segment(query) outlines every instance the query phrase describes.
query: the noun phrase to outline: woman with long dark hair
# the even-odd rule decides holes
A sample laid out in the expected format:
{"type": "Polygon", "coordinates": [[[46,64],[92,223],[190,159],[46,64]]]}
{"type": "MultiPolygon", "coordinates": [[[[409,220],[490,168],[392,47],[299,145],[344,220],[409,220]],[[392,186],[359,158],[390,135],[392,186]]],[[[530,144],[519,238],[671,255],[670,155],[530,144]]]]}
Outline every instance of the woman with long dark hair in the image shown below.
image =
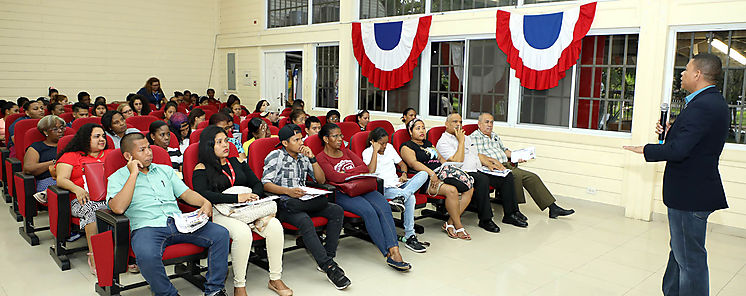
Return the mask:
{"type": "Polygon", "coordinates": [[[156,109],[160,109],[161,105],[165,103],[166,97],[161,87],[159,79],[155,77],[150,77],[146,82],[144,86],[136,94],[143,96],[147,101],[143,103],[151,103],[155,105],[156,109]]]}
{"type": "Polygon", "coordinates": [[[402,113],[402,120],[403,124],[397,127],[397,130],[402,129],[407,129],[407,124],[412,120],[416,118],[417,114],[416,110],[411,107],[407,107],[402,113]]]}
{"type": "Polygon", "coordinates": [[[166,103],[163,109],[164,111],[164,121],[168,124],[171,118],[177,111],[178,110],[176,102],[171,101],[167,103],[166,103]]]}
{"type": "Polygon", "coordinates": [[[113,149],[120,148],[120,143],[123,136],[127,134],[135,132],[139,132],[139,130],[132,128],[128,128],[126,124],[125,116],[119,111],[114,110],[112,111],[107,111],[102,117],[101,122],[105,132],[108,137],[111,138],[114,145],[113,149]]]}
{"type": "Polygon", "coordinates": [[[188,120],[187,120],[191,130],[196,130],[198,125],[202,122],[206,120],[206,113],[201,109],[194,109],[188,113],[188,120]]]}
{"type": "MultiPolygon", "coordinates": [[[[406,271],[411,269],[411,265],[404,261],[399,251],[398,240],[390,205],[381,193],[376,190],[357,196],[350,196],[337,189],[336,194],[336,203],[346,210],[362,217],[367,231],[371,239],[386,259],[386,264],[399,271],[406,271]]],[[[321,130],[318,135],[324,144],[324,150],[317,155],[318,162],[322,169],[327,180],[336,183],[346,183],[346,178],[370,172],[367,165],[356,155],[348,149],[342,149],[342,136],[341,129],[335,124],[326,124],[321,130]]]]}
{"type": "Polygon", "coordinates": [[[267,111],[267,106],[268,108],[270,104],[269,103],[267,100],[261,100],[258,102],[257,103],[253,112],[255,113],[259,113],[267,111]]]}
{"type": "Polygon", "coordinates": [[[83,169],[82,164],[92,162],[103,162],[108,149],[105,132],[102,126],[94,123],[89,123],[82,126],[63,150],[59,153],[56,165],[57,186],[74,194],[76,198],[70,202],[72,216],[80,218],[80,228],[85,231],[89,250],[87,254],[89,267],[92,274],[96,274],[90,238],[97,233],[95,212],[100,209],[107,209],[106,201],[91,201],[88,193],[84,188],[83,169]]]}
{"type": "Polygon", "coordinates": [[[248,123],[248,131],[247,140],[243,144],[243,150],[248,151],[250,144],[254,142],[257,139],[266,138],[272,136],[265,121],[259,118],[252,118],[248,123]]]}
{"type": "MultiPolygon", "coordinates": [[[[228,157],[229,149],[228,134],[224,129],[216,126],[207,126],[200,135],[199,150],[199,163],[195,168],[193,177],[194,189],[213,204],[228,203],[238,203],[256,200],[264,196],[263,184],[256,176],[247,163],[239,161],[236,157],[228,157]],[[227,189],[234,186],[243,186],[251,189],[251,193],[233,194],[222,193],[227,189]]],[[[213,217],[213,222],[223,226],[228,230],[232,240],[231,251],[234,275],[234,295],[246,295],[246,271],[251,250],[252,240],[252,231],[266,238],[266,246],[269,265],[269,279],[268,288],[281,295],[292,295],[292,290],[285,285],[281,279],[284,238],[283,229],[279,220],[274,215],[261,218],[250,225],[234,218],[217,213],[213,217]]]]}
{"type": "Polygon", "coordinates": [[[139,95],[134,95],[128,102],[129,105],[135,114],[136,115],[149,115],[151,111],[150,106],[148,102],[143,96],[139,95]]]}

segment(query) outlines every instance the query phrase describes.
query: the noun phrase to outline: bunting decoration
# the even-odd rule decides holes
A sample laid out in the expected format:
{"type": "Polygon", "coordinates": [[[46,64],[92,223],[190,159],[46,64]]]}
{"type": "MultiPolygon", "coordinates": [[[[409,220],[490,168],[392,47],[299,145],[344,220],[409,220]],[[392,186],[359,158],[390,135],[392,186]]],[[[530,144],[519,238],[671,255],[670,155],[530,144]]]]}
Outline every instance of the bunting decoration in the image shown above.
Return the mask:
{"type": "Polygon", "coordinates": [[[402,21],[380,23],[368,23],[352,22],[352,40],[354,54],[361,68],[361,73],[376,87],[382,90],[391,90],[402,86],[412,79],[414,69],[417,65],[418,58],[428,42],[431,19],[430,15],[402,21]]]}
{"type": "Polygon", "coordinates": [[[566,70],[570,68],[577,62],[581,49],[581,43],[592,25],[596,9],[596,1],[563,12],[535,15],[524,15],[501,10],[497,10],[496,23],[496,41],[499,47],[507,56],[508,63],[516,72],[516,77],[520,79],[521,85],[529,89],[544,90],[557,86],[560,79],[564,78],[566,70]]]}

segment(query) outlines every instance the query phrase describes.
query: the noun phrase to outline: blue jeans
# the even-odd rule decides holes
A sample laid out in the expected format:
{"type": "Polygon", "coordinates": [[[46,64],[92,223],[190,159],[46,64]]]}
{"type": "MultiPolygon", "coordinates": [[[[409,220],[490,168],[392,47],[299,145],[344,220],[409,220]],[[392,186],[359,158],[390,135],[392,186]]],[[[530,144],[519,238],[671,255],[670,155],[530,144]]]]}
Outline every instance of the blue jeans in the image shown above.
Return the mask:
{"type": "Polygon", "coordinates": [[[405,233],[404,237],[407,238],[415,234],[414,227],[414,212],[416,203],[416,199],[414,193],[418,191],[420,187],[429,180],[429,175],[424,171],[420,171],[405,183],[399,187],[390,187],[384,188],[384,197],[390,200],[397,196],[401,196],[404,197],[405,203],[405,209],[402,215],[403,224],[405,233]]]}
{"type": "Polygon", "coordinates": [[[336,203],[346,210],[359,216],[363,219],[367,231],[372,240],[385,257],[389,254],[389,249],[395,246],[398,246],[397,235],[390,206],[384,197],[377,191],[373,191],[360,196],[350,197],[338,190],[336,192],[336,203]]]}
{"type": "Polygon", "coordinates": [[[167,227],[146,227],[138,229],[132,232],[131,245],[136,257],[136,261],[141,273],[150,286],[152,292],[156,295],[171,296],[179,293],[171,283],[166,273],[162,260],[163,252],[167,246],[182,243],[190,243],[202,247],[208,248],[208,271],[206,275],[205,294],[210,296],[224,288],[224,284],[228,270],[229,235],[228,230],[219,225],[209,222],[197,231],[187,234],[181,233],[175,228],[173,218],[168,217],[167,227]]]}
{"type": "Polygon", "coordinates": [[[684,211],[668,208],[668,215],[670,234],[671,238],[670,243],[671,249],[667,267],[664,274],[662,288],[664,295],[709,295],[709,278],[707,260],[707,253],[705,247],[705,240],[707,220],[712,211],[700,211],[696,212],[684,211]]]}

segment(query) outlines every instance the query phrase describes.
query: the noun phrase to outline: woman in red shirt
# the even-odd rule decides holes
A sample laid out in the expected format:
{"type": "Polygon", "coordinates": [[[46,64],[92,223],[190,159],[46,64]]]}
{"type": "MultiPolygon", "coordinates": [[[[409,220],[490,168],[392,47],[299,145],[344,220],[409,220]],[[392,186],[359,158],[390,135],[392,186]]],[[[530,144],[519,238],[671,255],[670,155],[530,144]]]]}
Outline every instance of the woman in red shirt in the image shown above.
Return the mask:
{"type": "MultiPolygon", "coordinates": [[[[337,204],[345,210],[361,216],[364,221],[366,229],[371,239],[385,257],[388,265],[399,271],[406,271],[411,269],[411,265],[404,261],[399,251],[397,235],[390,206],[381,193],[375,190],[359,196],[351,197],[337,189],[335,196],[337,204]]],[[[330,123],[323,126],[318,135],[325,144],[324,151],[317,155],[318,162],[324,172],[327,181],[338,183],[344,183],[346,178],[370,172],[368,166],[356,155],[348,149],[341,149],[342,141],[341,129],[335,124],[330,123]]]]}
{"type": "Polygon", "coordinates": [[[91,201],[89,195],[85,187],[83,176],[83,164],[91,162],[103,162],[106,153],[107,145],[106,136],[102,126],[94,123],[89,123],[82,126],[60,154],[56,163],[57,186],[70,192],[75,194],[76,198],[70,202],[72,216],[80,218],[80,228],[85,231],[89,248],[88,259],[89,266],[92,274],[95,274],[95,266],[91,248],[90,238],[97,233],[97,229],[95,221],[95,214],[96,210],[108,208],[105,201],[91,201]]]}

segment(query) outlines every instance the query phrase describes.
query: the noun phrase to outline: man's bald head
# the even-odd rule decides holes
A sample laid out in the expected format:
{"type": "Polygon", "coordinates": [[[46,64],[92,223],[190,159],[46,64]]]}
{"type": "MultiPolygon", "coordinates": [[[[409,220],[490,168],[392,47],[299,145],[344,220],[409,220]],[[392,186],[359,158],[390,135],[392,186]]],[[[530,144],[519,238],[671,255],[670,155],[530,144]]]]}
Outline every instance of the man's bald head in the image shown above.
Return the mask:
{"type": "Polygon", "coordinates": [[[120,148],[122,155],[126,152],[128,152],[132,153],[135,146],[134,143],[135,141],[145,139],[145,136],[141,133],[137,132],[135,133],[131,133],[124,135],[120,141],[120,148]]]}

